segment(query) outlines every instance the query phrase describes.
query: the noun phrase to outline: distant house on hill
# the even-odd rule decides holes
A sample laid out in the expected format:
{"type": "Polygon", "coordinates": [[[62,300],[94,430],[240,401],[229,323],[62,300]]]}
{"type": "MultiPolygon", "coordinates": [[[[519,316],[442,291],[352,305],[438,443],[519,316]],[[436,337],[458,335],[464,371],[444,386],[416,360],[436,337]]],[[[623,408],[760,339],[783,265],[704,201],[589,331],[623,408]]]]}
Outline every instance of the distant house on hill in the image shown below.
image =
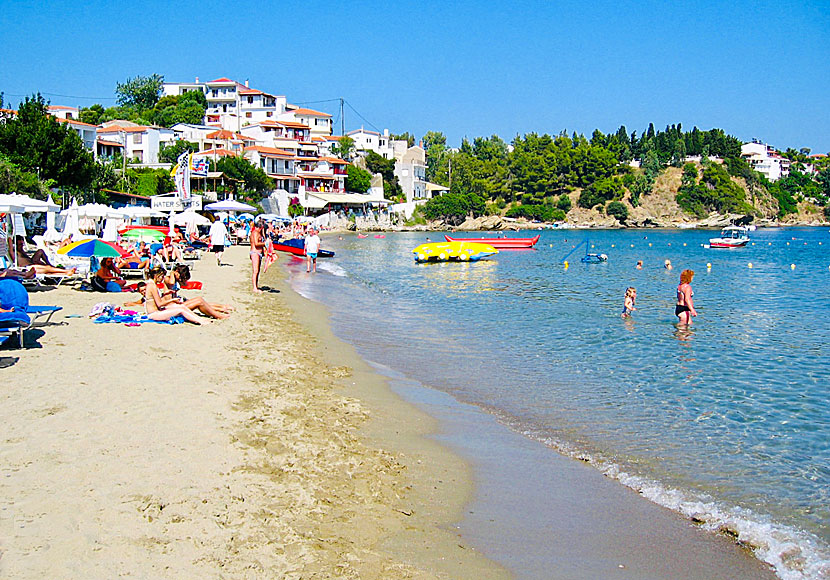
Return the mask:
{"type": "Polygon", "coordinates": [[[788,175],[790,170],[790,160],[783,157],[777,153],[775,149],[768,145],[755,141],[749,143],[745,143],[741,148],[741,157],[745,159],[754,170],[760,172],[770,181],[775,181],[788,175]]]}

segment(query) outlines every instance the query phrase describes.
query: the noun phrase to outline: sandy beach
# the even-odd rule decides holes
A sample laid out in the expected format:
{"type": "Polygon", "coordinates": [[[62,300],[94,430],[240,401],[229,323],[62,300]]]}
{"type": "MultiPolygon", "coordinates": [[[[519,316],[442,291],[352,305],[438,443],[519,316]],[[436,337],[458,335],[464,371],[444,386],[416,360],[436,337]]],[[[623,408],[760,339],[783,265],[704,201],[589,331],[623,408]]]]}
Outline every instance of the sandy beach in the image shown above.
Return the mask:
{"type": "Polygon", "coordinates": [[[245,247],[233,247],[224,257],[231,266],[218,267],[210,258],[196,264],[193,278],[204,283],[203,297],[236,305],[238,311],[228,319],[197,326],[95,324],[85,317],[95,302],[126,300],[128,295],[86,293],[65,286],[31,293],[31,303],[63,305],[52,325],[26,333],[26,350],[3,346],[0,356],[8,365],[2,372],[2,478],[0,482],[0,575],[6,578],[367,578],[506,577],[505,571],[466,545],[451,527],[472,490],[466,464],[424,435],[435,428],[435,421],[402,401],[343,344],[333,339],[321,340],[307,329],[325,329],[325,315],[283,286],[284,275],[276,265],[262,279],[272,290],[256,297],[248,289],[250,268],[245,247]]]}

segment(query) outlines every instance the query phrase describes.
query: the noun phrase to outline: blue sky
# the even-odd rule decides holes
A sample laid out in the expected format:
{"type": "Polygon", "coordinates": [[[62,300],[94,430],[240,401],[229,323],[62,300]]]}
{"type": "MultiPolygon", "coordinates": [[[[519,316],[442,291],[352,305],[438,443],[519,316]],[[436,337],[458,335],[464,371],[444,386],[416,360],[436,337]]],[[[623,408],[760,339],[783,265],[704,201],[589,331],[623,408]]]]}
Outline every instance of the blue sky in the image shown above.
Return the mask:
{"type": "Polygon", "coordinates": [[[114,104],[114,86],[132,76],[160,73],[169,81],[208,80],[225,76],[326,112],[340,118],[336,102],[321,102],[342,97],[354,108],[346,107],[346,130],[365,127],[422,135],[429,130],[443,131],[453,146],[464,138],[497,134],[507,141],[524,132],[614,132],[621,124],[640,133],[653,121],[658,129],[680,121],[686,129],[719,127],[742,139],[759,138],[778,148],[809,147],[814,153],[830,151],[830,1],[635,2],[595,0],[591,2],[267,2],[141,2],[130,8],[119,2],[27,2],[0,0],[0,90],[12,105],[39,90],[56,105],[114,104]]]}

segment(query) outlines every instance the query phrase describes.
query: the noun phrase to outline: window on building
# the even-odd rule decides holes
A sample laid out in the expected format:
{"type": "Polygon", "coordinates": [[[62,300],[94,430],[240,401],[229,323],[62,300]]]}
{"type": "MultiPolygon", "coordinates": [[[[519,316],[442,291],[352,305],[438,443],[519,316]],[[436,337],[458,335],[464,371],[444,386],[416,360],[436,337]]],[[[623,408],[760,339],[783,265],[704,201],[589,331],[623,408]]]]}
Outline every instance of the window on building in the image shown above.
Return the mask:
{"type": "Polygon", "coordinates": [[[248,104],[252,104],[253,102],[253,96],[248,96],[247,99],[248,104]]]}
{"type": "Polygon", "coordinates": [[[267,117],[272,117],[272,113],[273,114],[271,111],[267,111],[266,114],[267,117]]]}
{"type": "Polygon", "coordinates": [[[133,137],[133,143],[136,144],[141,144],[142,142],[142,134],[135,134],[133,137]]]}
{"type": "Polygon", "coordinates": [[[252,112],[246,112],[246,118],[252,118],[252,112]]]}
{"type": "Polygon", "coordinates": [[[227,112],[227,104],[224,104],[223,106],[222,104],[223,112],[227,112]]]}

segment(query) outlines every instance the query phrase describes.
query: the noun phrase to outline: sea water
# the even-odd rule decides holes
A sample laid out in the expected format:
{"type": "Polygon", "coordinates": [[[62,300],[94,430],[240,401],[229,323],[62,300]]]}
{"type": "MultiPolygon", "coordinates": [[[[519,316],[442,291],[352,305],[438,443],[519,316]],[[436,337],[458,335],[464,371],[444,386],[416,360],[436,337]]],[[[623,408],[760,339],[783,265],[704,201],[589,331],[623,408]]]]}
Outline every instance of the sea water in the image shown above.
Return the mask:
{"type": "Polygon", "coordinates": [[[299,259],[290,264],[292,286],[306,296],[330,306],[334,331],[371,360],[492,413],[507,426],[558,451],[585,460],[651,500],[691,517],[706,527],[735,534],[785,578],[817,578],[830,573],[830,354],[830,298],[830,231],[826,228],[789,228],[752,231],[750,245],[739,249],[708,249],[712,230],[550,230],[510,235],[542,235],[534,250],[508,250],[476,263],[416,264],[410,250],[421,243],[443,239],[437,232],[388,234],[385,239],[326,236],[324,246],[337,252],[335,259],[319,261],[318,275],[308,275],[299,259]],[[698,315],[690,327],[678,326],[674,311],[676,289],[682,269],[694,270],[694,300],[698,315]],[[626,287],[637,288],[637,309],[629,319],[620,318],[626,287]],[[608,255],[607,263],[581,263],[586,251],[608,255]]]}

